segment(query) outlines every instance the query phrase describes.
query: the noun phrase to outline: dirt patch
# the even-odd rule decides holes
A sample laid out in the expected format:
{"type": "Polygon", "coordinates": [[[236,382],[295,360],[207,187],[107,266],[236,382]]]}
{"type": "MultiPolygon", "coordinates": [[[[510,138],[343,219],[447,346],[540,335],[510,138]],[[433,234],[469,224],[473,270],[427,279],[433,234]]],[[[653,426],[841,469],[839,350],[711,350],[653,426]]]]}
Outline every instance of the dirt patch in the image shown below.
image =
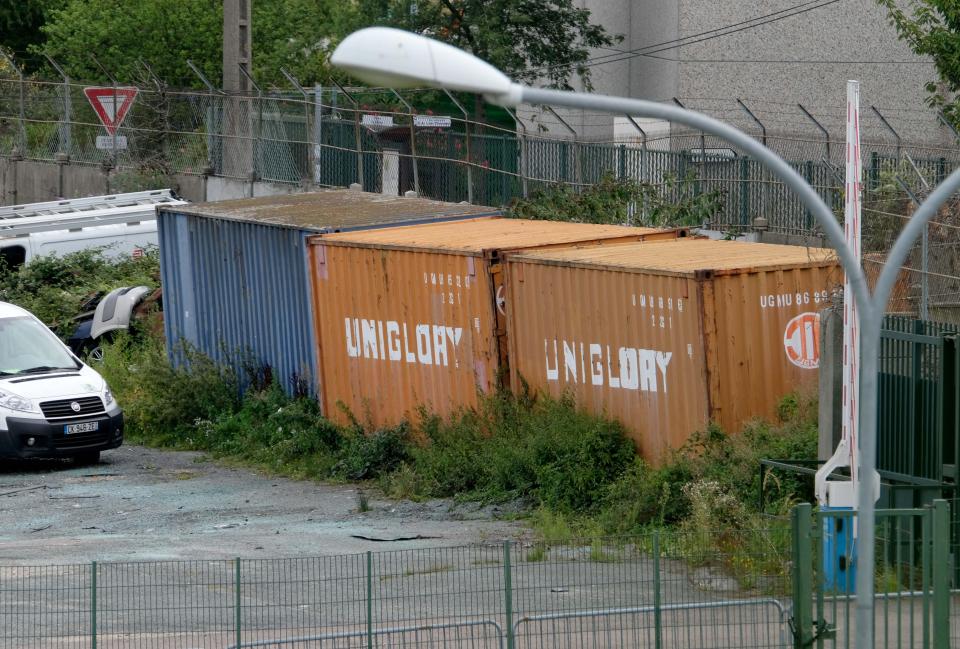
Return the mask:
{"type": "Polygon", "coordinates": [[[438,499],[420,503],[379,499],[375,493],[365,489],[368,511],[358,512],[360,499],[357,486],[320,484],[266,476],[247,470],[221,466],[200,453],[164,451],[129,445],[104,453],[99,465],[78,467],[66,461],[35,461],[0,464],[0,564],[13,565],[139,560],[293,557],[455,545],[523,538],[528,534],[520,523],[501,519],[516,512],[518,506],[483,506],[438,499]],[[403,541],[370,541],[398,538],[403,541]]]}

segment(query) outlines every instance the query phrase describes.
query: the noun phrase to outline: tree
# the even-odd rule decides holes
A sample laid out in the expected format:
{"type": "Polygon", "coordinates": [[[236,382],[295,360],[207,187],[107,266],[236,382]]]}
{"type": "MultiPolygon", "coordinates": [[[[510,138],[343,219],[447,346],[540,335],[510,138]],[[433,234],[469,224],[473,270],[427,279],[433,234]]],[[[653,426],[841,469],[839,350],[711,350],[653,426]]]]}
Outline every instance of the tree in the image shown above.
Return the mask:
{"type": "MultiPolygon", "coordinates": [[[[62,8],[53,12],[42,30],[47,40],[33,48],[37,52],[45,51],[59,61],[71,76],[84,81],[108,81],[91,57],[91,51],[112,75],[123,82],[140,79],[137,58],[145,60],[162,80],[174,86],[197,86],[198,80],[185,63],[190,58],[212,82],[218,83],[222,75],[222,0],[67,0],[62,8]]],[[[326,0],[253,0],[253,75],[261,85],[288,85],[279,68],[285,67],[306,84],[323,79],[327,73],[327,51],[335,30],[326,0]]]]}
{"type": "Polygon", "coordinates": [[[18,62],[30,71],[35,67],[36,61],[23,57],[29,47],[42,41],[43,35],[40,30],[50,13],[61,6],[65,0],[15,0],[0,3],[0,45],[18,56],[18,62]]]}
{"type": "Polygon", "coordinates": [[[913,0],[910,11],[903,9],[901,0],[877,0],[887,11],[890,23],[895,27],[901,40],[906,42],[917,55],[930,57],[940,79],[929,81],[926,85],[928,105],[941,109],[954,124],[960,124],[960,105],[957,100],[957,94],[960,89],[960,4],[955,0],[913,0]]]}
{"type": "Polygon", "coordinates": [[[133,3],[122,0],[69,0],[61,10],[54,11],[42,29],[46,37],[45,42],[33,49],[46,52],[60,63],[71,77],[84,81],[105,82],[110,81],[93,60],[91,53],[121,84],[140,79],[137,58],[147,61],[159,77],[172,85],[195,85],[197,80],[184,62],[190,57],[211,79],[219,79],[222,55],[222,3],[216,0],[139,0],[133,3]]]}
{"type": "Polygon", "coordinates": [[[350,30],[372,24],[392,26],[428,35],[468,51],[497,67],[515,80],[522,82],[544,81],[551,87],[568,89],[575,74],[587,89],[591,89],[588,61],[590,49],[609,46],[622,40],[621,36],[609,34],[603,27],[590,23],[590,10],[576,7],[573,0],[356,0],[341,10],[348,14],[340,24],[350,30]]]}

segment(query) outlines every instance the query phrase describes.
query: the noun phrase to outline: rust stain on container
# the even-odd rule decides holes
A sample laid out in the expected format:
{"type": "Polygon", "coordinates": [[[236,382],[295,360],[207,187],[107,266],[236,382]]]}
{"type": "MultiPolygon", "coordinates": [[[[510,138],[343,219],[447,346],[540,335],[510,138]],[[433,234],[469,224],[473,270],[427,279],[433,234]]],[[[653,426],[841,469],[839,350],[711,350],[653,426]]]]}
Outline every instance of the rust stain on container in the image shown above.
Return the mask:
{"type": "Polygon", "coordinates": [[[787,392],[816,384],[819,343],[818,311],[826,306],[832,290],[843,280],[832,250],[722,241],[690,240],[642,245],[613,244],[589,248],[515,252],[505,255],[504,267],[509,355],[514,380],[522,376],[531,386],[558,395],[569,390],[584,407],[622,420],[644,456],[657,463],[668,448],[676,448],[712,420],[732,432],[752,417],[774,416],[777,403],[787,392]]]}
{"type": "Polygon", "coordinates": [[[327,416],[344,421],[346,409],[355,417],[374,426],[391,425],[415,415],[419,406],[442,415],[478,404],[478,395],[493,391],[505,369],[506,336],[500,259],[502,251],[564,245],[586,249],[605,241],[633,242],[686,236],[685,230],[661,230],[541,221],[484,219],[315,236],[309,239],[314,319],[319,349],[322,409],[327,416]]]}

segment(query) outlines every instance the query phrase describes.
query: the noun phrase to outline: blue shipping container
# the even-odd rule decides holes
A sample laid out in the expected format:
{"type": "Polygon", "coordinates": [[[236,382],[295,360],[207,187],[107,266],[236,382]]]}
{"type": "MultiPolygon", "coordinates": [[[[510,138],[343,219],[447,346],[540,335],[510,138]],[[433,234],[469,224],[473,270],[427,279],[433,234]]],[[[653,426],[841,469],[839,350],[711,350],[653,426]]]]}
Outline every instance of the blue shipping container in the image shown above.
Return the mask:
{"type": "Polygon", "coordinates": [[[312,317],[306,239],[311,234],[416,224],[422,222],[498,216],[491,208],[410,198],[390,197],[350,190],[334,190],[311,193],[173,206],[157,210],[167,351],[174,359],[182,341],[206,355],[241,372],[248,363],[257,369],[269,368],[273,377],[290,393],[300,389],[316,395],[318,377],[312,317]]]}

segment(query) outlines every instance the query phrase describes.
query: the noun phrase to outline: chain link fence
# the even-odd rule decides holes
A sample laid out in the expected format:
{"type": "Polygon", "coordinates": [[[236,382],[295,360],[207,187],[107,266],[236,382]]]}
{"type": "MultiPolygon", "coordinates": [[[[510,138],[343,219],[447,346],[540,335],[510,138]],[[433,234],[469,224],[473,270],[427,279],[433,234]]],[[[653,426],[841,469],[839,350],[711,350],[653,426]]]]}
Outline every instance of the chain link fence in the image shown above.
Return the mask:
{"type": "MultiPolygon", "coordinates": [[[[134,105],[112,139],[84,95],[84,84],[9,77],[0,79],[0,157],[89,165],[132,175],[134,184],[153,187],[169,183],[171,175],[180,174],[311,187],[360,185],[366,191],[400,194],[409,190],[439,200],[501,206],[559,183],[578,190],[608,175],[655,185],[667,200],[680,201],[687,195],[711,194],[721,206],[704,227],[735,235],[751,232],[761,216],[769,234],[806,237],[820,235],[816,222],[794,194],[759,163],[711,136],[675,127],[666,138],[627,142],[590,142],[553,138],[521,123],[510,130],[456,116],[437,116],[404,111],[371,110],[347,90],[314,88],[300,92],[229,96],[215,90],[172,90],[159,82],[141,84],[134,105]]],[[[865,188],[864,234],[867,272],[876,274],[894,237],[913,211],[912,197],[919,199],[960,164],[957,148],[913,146],[897,142],[864,142],[865,188]]],[[[960,268],[953,248],[960,223],[955,209],[944,211],[912,253],[898,284],[895,311],[957,322],[960,303],[960,268]]],[[[841,218],[844,145],[825,136],[799,135],[757,134],[804,177],[841,218]]],[[[639,204],[636,211],[642,224],[645,207],[639,204]]],[[[423,100],[413,92],[405,103],[423,100]]]]}
{"type": "Polygon", "coordinates": [[[636,537],[550,543],[510,543],[289,559],[151,562],[0,568],[0,647],[220,647],[460,647],[500,649],[534,647],[598,647],[772,648],[789,646],[789,530],[784,526],[759,532],[769,546],[734,530],[705,534],[656,532],[636,537]],[[727,543],[713,543],[721,535],[727,543]]]}

